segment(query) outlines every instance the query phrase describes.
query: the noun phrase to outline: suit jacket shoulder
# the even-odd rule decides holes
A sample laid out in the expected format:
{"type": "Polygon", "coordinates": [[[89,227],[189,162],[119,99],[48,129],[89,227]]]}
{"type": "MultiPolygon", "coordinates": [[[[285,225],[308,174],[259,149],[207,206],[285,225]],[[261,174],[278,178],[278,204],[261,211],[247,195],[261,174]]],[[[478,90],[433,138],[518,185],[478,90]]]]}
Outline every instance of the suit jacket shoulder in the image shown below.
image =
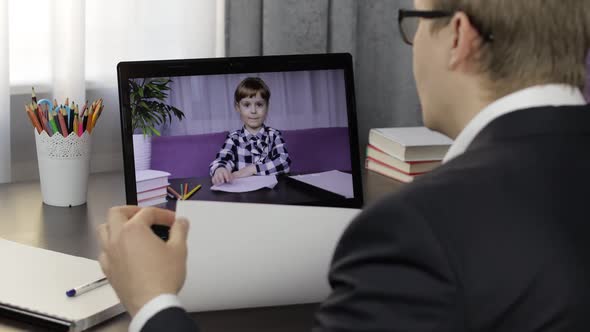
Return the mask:
{"type": "Polygon", "coordinates": [[[329,277],[333,292],[321,305],[316,316],[316,326],[314,331],[440,331],[459,332],[463,330],[460,312],[462,306],[455,274],[450,266],[444,249],[428,223],[403,193],[390,196],[378,203],[364,210],[358,218],[352,222],[343,235],[336,249],[329,277]]]}

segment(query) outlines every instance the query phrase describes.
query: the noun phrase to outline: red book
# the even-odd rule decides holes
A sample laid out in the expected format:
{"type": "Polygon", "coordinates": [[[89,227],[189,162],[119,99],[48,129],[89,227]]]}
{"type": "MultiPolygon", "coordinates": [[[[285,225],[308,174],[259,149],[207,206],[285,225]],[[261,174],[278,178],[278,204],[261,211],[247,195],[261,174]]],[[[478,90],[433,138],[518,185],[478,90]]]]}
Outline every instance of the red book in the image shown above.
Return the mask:
{"type": "Polygon", "coordinates": [[[403,161],[395,157],[390,155],[378,148],[374,146],[369,144],[367,148],[367,158],[383,163],[409,175],[418,174],[428,172],[436,168],[441,164],[441,160],[421,161],[403,161]]]}
{"type": "Polygon", "coordinates": [[[386,176],[404,183],[409,183],[413,181],[415,177],[426,173],[407,174],[401,171],[400,170],[378,161],[370,158],[366,159],[365,167],[370,170],[380,174],[386,176]]]}

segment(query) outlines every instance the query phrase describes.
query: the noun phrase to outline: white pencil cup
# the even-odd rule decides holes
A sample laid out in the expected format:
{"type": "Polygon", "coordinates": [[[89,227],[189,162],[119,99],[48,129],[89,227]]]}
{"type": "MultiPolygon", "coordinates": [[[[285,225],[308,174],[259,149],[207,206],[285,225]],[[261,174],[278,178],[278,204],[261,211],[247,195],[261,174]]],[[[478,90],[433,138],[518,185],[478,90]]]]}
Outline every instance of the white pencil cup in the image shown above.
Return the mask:
{"type": "Polygon", "coordinates": [[[35,137],[41,188],[44,203],[52,206],[67,207],[77,206],[86,203],[90,162],[91,140],[91,136],[85,131],[81,137],[77,136],[74,132],[65,138],[60,134],[55,134],[51,137],[43,130],[40,135],[34,130],[35,137]]]}

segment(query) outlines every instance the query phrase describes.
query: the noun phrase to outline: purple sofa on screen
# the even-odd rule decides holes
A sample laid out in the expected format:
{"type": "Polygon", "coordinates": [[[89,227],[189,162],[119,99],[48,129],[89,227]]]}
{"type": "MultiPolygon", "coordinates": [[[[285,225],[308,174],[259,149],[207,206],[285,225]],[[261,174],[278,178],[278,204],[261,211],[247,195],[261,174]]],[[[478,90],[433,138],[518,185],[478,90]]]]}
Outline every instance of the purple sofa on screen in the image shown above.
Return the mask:
{"type": "MultiPolygon", "coordinates": [[[[296,130],[286,130],[282,131],[292,163],[291,168],[291,174],[303,174],[320,172],[332,170],[351,171],[350,148],[348,133],[348,128],[342,127],[335,128],[320,128],[296,130]]],[[[209,176],[209,166],[222,146],[227,136],[227,131],[209,134],[180,136],[153,137],[152,144],[151,169],[166,171],[172,173],[171,178],[181,178],[209,176]]]]}

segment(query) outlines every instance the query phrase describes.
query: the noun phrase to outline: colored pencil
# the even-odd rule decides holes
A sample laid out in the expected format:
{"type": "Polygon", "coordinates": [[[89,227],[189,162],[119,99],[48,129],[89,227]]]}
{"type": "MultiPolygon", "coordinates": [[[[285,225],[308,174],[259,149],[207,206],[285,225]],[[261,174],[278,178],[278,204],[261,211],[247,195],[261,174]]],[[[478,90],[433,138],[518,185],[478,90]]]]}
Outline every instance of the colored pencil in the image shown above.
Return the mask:
{"type": "Polygon", "coordinates": [[[49,122],[46,117],[43,117],[42,119],[45,129],[45,130],[50,138],[53,134],[53,131],[49,122]]]}
{"type": "Polygon", "coordinates": [[[183,197],[183,200],[187,200],[188,199],[196,192],[201,188],[201,185],[197,185],[196,187],[183,197]]]}
{"type": "Polygon", "coordinates": [[[79,134],[78,125],[79,127],[78,119],[75,115],[73,118],[74,118],[73,123],[73,132],[77,134],[76,135],[80,136],[79,134]]]}
{"type": "Polygon", "coordinates": [[[86,131],[88,124],[88,115],[85,115],[83,118],[83,130],[86,131]]]}
{"type": "Polygon", "coordinates": [[[58,122],[60,123],[61,131],[62,135],[64,138],[67,137],[69,132],[63,115],[62,112],[58,112],[57,117],[58,115],[58,122]]]}
{"type": "Polygon", "coordinates": [[[81,113],[80,112],[80,117],[83,117],[87,108],[88,101],[86,101],[86,102],[83,106],[81,113]]]}
{"type": "Polygon", "coordinates": [[[100,107],[93,117],[93,130],[96,126],[97,122],[98,121],[103,109],[104,109],[104,105],[101,105],[100,107]]]}
{"type": "Polygon", "coordinates": [[[167,189],[167,190],[175,196],[178,200],[182,200],[182,199],[181,195],[176,192],[172,187],[168,186],[167,189]]]}
{"type": "Polygon", "coordinates": [[[34,115],[32,111],[28,110],[26,111],[32,124],[39,134],[41,134],[42,129],[43,130],[35,115],[34,115]]]}
{"type": "Polygon", "coordinates": [[[57,133],[58,131],[57,125],[54,118],[52,113],[50,111],[48,117],[49,118],[48,123],[50,124],[53,134],[57,133]]]}
{"type": "Polygon", "coordinates": [[[59,111],[54,111],[52,114],[54,120],[56,125],[57,129],[56,133],[62,133],[61,125],[59,121],[58,115],[59,111]]]}
{"type": "Polygon", "coordinates": [[[83,120],[84,122],[84,118],[79,116],[78,117],[78,135],[81,136],[82,136],[85,130],[83,120]]]}
{"type": "Polygon", "coordinates": [[[37,104],[37,98],[35,92],[34,87],[32,87],[32,102],[35,104],[37,104]]]}
{"type": "Polygon", "coordinates": [[[87,131],[90,133],[92,132],[92,123],[93,113],[96,101],[94,102],[93,102],[87,113],[88,113],[88,120],[86,130],[87,131]]]}
{"type": "Polygon", "coordinates": [[[42,122],[41,120],[43,116],[43,111],[41,105],[39,105],[37,109],[31,110],[34,112],[40,123],[42,126],[42,122]]]}
{"type": "Polygon", "coordinates": [[[96,103],[91,111],[92,116],[89,115],[89,132],[93,132],[91,131],[94,130],[95,125],[98,118],[100,109],[102,106],[102,99],[99,99],[96,103]]]}

